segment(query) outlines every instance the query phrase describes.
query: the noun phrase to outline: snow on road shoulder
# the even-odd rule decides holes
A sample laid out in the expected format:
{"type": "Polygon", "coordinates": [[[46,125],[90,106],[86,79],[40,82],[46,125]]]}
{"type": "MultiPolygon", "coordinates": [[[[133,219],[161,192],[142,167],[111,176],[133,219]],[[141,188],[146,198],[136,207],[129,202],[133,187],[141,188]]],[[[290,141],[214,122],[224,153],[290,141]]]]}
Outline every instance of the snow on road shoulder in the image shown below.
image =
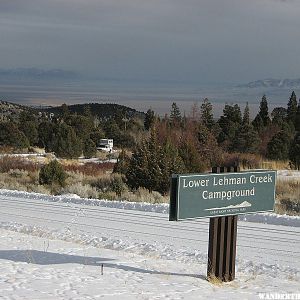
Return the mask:
{"type": "Polygon", "coordinates": [[[269,277],[256,272],[242,273],[238,271],[237,278],[234,282],[217,285],[213,285],[205,280],[206,264],[183,263],[173,260],[165,260],[154,257],[147,257],[135,254],[94,247],[90,245],[56,240],[49,240],[46,235],[36,236],[29,236],[22,233],[13,232],[0,229],[0,260],[1,278],[0,283],[1,299],[9,300],[14,299],[46,299],[50,300],[73,299],[168,299],[259,299],[259,293],[268,292],[292,293],[298,290],[299,282],[292,276],[284,278],[280,277],[269,277]]]}
{"type": "MultiPolygon", "coordinates": [[[[35,193],[30,193],[21,191],[2,189],[0,189],[0,195],[12,197],[13,196],[20,198],[38,200],[50,202],[55,202],[76,204],[80,205],[97,206],[121,209],[161,213],[165,214],[169,214],[169,204],[165,203],[161,204],[153,204],[142,202],[114,201],[102,199],[103,200],[95,199],[89,199],[81,198],[77,195],[73,194],[68,194],[56,196],[51,196],[43,194],[35,193]]],[[[240,215],[239,220],[243,221],[285,226],[300,227],[300,217],[298,216],[281,215],[273,213],[261,213],[257,214],[240,215]]]]}
{"type": "MultiPolygon", "coordinates": [[[[113,250],[145,256],[149,258],[153,258],[189,264],[194,264],[196,263],[203,266],[207,266],[207,254],[187,248],[178,249],[158,243],[140,243],[133,240],[125,239],[127,240],[117,239],[102,234],[102,236],[94,236],[84,233],[79,234],[72,232],[72,228],[62,228],[59,230],[50,230],[47,228],[39,226],[32,226],[11,222],[0,222],[0,228],[21,233],[52,240],[58,240],[71,242],[86,246],[91,246],[96,248],[100,248],[113,250]]],[[[263,275],[273,278],[280,278],[287,279],[291,278],[296,281],[300,281],[300,269],[288,266],[276,264],[256,263],[250,260],[242,259],[238,258],[236,264],[237,268],[237,272],[254,276],[263,275]]]]}

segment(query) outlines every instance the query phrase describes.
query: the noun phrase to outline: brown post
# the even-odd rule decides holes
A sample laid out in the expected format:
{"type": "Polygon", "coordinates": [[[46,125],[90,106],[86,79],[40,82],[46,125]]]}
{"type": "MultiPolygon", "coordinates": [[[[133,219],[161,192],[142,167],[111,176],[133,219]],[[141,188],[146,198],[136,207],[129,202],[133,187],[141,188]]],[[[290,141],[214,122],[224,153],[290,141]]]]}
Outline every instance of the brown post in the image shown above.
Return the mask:
{"type": "MultiPolygon", "coordinates": [[[[210,218],[209,233],[208,261],[207,274],[207,278],[209,279],[214,277],[222,281],[231,281],[235,279],[235,271],[236,249],[237,223],[237,214],[232,216],[210,218]]],[[[238,167],[233,167],[227,168],[221,167],[216,167],[212,169],[212,173],[238,172],[238,167]]]]}

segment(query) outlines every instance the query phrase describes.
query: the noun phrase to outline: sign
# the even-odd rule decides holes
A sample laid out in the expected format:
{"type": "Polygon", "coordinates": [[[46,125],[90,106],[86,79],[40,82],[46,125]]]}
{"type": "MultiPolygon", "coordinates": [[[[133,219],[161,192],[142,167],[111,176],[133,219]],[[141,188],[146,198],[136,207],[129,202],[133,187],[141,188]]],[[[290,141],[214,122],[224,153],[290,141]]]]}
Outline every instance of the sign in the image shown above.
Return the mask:
{"type": "Polygon", "coordinates": [[[260,170],[258,171],[250,171],[231,173],[205,174],[181,175],[173,175],[171,183],[170,208],[170,221],[176,221],[190,218],[213,217],[244,214],[268,211],[273,211],[275,200],[275,193],[276,171],[270,171],[260,170]]]}

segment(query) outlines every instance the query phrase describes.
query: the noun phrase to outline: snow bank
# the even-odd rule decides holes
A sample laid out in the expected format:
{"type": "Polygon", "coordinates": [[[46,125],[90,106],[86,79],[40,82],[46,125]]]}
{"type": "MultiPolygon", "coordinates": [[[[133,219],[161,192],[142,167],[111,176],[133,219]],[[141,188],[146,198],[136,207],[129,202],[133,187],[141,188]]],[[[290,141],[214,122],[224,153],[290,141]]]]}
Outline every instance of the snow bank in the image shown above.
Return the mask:
{"type": "MultiPolygon", "coordinates": [[[[79,205],[98,206],[105,207],[128,210],[134,210],[167,214],[169,213],[169,204],[165,203],[161,204],[153,204],[142,202],[115,201],[105,200],[80,198],[79,196],[74,194],[70,194],[55,196],[51,196],[43,194],[35,193],[31,193],[20,191],[12,190],[0,189],[0,195],[12,197],[13,196],[20,198],[38,200],[50,202],[70,203],[79,205]]],[[[273,213],[260,213],[258,214],[239,215],[239,220],[243,221],[279,225],[296,227],[300,227],[300,217],[298,216],[281,215],[273,213]]]]}

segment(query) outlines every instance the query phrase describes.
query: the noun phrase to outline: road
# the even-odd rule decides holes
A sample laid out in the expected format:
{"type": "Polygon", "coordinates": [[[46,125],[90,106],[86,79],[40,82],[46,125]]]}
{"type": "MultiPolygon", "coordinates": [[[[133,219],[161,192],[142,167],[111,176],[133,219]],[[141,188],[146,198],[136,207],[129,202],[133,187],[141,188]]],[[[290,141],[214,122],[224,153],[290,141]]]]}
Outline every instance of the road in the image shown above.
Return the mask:
{"type": "MultiPolygon", "coordinates": [[[[72,232],[89,234],[100,237],[104,235],[118,239],[129,240],[139,243],[159,244],[176,250],[189,249],[189,251],[198,251],[206,256],[208,244],[208,219],[191,220],[179,222],[169,222],[166,214],[111,208],[54,202],[50,202],[32,199],[27,199],[17,196],[8,196],[0,195],[0,222],[15,222],[23,224],[45,227],[51,229],[71,228],[72,232]]],[[[300,270],[300,227],[294,227],[245,222],[239,221],[238,226],[237,249],[237,258],[243,260],[250,261],[260,264],[278,265],[292,267],[300,270]]]]}

